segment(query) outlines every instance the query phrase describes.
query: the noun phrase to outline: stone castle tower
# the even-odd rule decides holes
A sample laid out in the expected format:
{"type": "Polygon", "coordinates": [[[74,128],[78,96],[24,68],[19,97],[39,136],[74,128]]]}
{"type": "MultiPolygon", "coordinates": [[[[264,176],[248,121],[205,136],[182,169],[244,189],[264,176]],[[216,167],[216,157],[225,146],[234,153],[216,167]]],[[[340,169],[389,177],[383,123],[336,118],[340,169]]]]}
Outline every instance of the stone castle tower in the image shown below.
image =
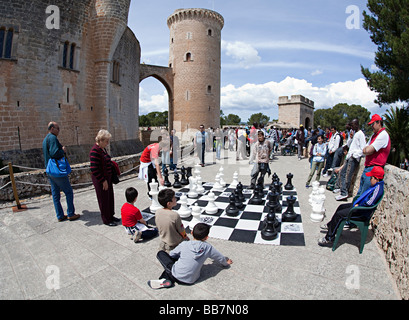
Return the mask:
{"type": "Polygon", "coordinates": [[[6,0],[0,0],[1,13],[0,22],[0,112],[2,120],[0,134],[0,158],[4,161],[11,160],[17,164],[32,149],[41,149],[37,154],[29,153],[30,167],[43,167],[41,148],[42,141],[47,133],[47,124],[51,121],[56,121],[60,124],[61,132],[59,139],[62,144],[69,146],[69,158],[73,163],[87,161],[89,150],[99,129],[107,129],[112,133],[111,152],[114,156],[123,153],[118,148],[132,152],[139,151],[133,149],[138,139],[140,45],[131,29],[127,26],[130,0],[55,0],[51,2],[43,0],[13,0],[13,6],[6,0]],[[59,17],[59,27],[47,27],[47,19],[52,15],[48,10],[51,3],[58,11],[52,12],[59,17]],[[75,159],[82,154],[82,159],[75,159]]]}
{"type": "Polygon", "coordinates": [[[290,99],[286,96],[279,97],[278,105],[279,111],[279,125],[285,128],[298,128],[302,124],[306,128],[313,127],[314,123],[314,101],[311,100],[301,95],[292,95],[290,99]]]}
{"type": "Polygon", "coordinates": [[[169,67],[173,69],[174,79],[174,107],[170,116],[173,121],[173,128],[183,132],[188,129],[196,129],[202,124],[206,127],[219,127],[220,123],[221,51],[221,31],[224,25],[224,18],[216,12],[205,9],[178,9],[168,18],[167,23],[170,30],[170,44],[169,67]]]}

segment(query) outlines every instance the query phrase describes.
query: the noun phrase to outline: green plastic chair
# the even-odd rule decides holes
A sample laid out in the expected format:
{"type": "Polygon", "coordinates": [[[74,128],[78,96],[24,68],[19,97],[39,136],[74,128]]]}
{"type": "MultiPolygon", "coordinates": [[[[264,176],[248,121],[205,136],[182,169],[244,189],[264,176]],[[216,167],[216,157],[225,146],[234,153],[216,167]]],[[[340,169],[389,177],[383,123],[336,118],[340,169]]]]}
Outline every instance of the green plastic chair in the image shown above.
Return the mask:
{"type": "MultiPolygon", "coordinates": [[[[380,204],[383,198],[383,194],[376,204],[370,207],[366,207],[360,206],[351,208],[347,218],[342,220],[337,230],[336,237],[333,244],[332,251],[335,251],[339,239],[343,230],[344,226],[347,222],[355,224],[360,230],[361,234],[361,238],[359,251],[361,255],[365,244],[369,226],[370,221],[379,204],[380,204]],[[368,219],[364,221],[356,220],[350,217],[357,211],[359,210],[361,212],[369,212],[368,219]]],[[[353,201],[353,203],[356,199],[356,196],[353,201]]]]}

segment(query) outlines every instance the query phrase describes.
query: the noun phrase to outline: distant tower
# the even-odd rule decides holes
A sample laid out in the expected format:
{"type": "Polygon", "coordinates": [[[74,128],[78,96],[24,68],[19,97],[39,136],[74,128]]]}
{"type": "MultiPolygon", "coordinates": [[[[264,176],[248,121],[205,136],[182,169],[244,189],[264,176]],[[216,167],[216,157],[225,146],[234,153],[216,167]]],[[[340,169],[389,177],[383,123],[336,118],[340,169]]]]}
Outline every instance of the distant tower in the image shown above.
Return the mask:
{"type": "Polygon", "coordinates": [[[301,95],[292,95],[290,99],[286,96],[279,97],[278,108],[279,106],[279,124],[284,128],[298,128],[302,123],[305,128],[313,127],[314,123],[314,101],[311,100],[301,95]]]}
{"type": "Polygon", "coordinates": [[[221,48],[221,31],[224,25],[224,18],[216,12],[205,9],[178,9],[168,18],[167,23],[170,30],[170,48],[169,67],[173,68],[174,76],[174,108],[170,112],[169,118],[173,120],[173,127],[178,130],[184,131],[189,128],[197,129],[201,123],[207,127],[220,127],[221,48]]]}

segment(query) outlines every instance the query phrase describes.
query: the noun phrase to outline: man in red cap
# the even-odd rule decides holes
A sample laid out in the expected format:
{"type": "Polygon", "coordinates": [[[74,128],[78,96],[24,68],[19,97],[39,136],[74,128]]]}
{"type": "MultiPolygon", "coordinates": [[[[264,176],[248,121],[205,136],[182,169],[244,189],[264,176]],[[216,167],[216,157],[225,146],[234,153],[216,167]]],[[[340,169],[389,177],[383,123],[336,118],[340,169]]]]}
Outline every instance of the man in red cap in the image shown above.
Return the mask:
{"type": "MultiPolygon", "coordinates": [[[[377,203],[384,193],[384,172],[383,168],[379,166],[375,166],[370,172],[365,173],[365,176],[370,178],[370,187],[358,198],[353,203],[343,204],[339,206],[330,221],[325,225],[321,226],[321,229],[327,230],[327,235],[318,241],[318,245],[323,246],[332,246],[339,225],[342,220],[347,218],[351,208],[357,206],[370,207],[377,203]]],[[[360,213],[359,210],[354,213],[353,219],[359,219],[366,220],[369,213],[365,212],[360,213]]]]}
{"type": "Polygon", "coordinates": [[[356,196],[359,196],[366,190],[370,187],[370,179],[365,174],[369,172],[376,166],[384,167],[388,158],[391,148],[391,141],[389,135],[383,126],[383,118],[376,113],[368,124],[372,127],[374,133],[363,150],[363,154],[366,156],[365,163],[365,168],[361,177],[359,190],[356,196]]]}

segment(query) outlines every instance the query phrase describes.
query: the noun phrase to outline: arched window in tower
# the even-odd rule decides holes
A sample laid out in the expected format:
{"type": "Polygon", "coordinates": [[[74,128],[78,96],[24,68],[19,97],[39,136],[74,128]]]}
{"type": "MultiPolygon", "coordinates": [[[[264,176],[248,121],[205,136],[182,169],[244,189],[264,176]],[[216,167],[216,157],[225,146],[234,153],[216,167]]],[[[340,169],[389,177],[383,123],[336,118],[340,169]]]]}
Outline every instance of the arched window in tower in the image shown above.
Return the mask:
{"type": "Polygon", "coordinates": [[[212,36],[212,29],[208,29],[207,35],[210,36],[212,36]]]}
{"type": "Polygon", "coordinates": [[[193,61],[192,54],[189,52],[188,51],[185,55],[185,57],[184,61],[187,62],[191,62],[193,61]]]}
{"type": "Polygon", "coordinates": [[[207,93],[210,94],[212,93],[212,87],[213,86],[209,85],[207,87],[207,93]]]}
{"type": "Polygon", "coordinates": [[[70,50],[70,54],[69,67],[70,69],[74,69],[74,64],[75,52],[76,44],[74,43],[72,44],[71,45],[70,50]]]}
{"type": "Polygon", "coordinates": [[[62,67],[67,68],[67,59],[69,43],[70,42],[66,41],[63,46],[63,54],[62,63],[62,67]]]}
{"type": "Polygon", "coordinates": [[[117,61],[113,61],[112,70],[112,82],[118,84],[120,83],[120,63],[117,61]]]}
{"type": "Polygon", "coordinates": [[[7,29],[7,28],[2,26],[0,29],[0,58],[9,59],[11,59],[13,44],[14,29],[12,28],[7,29]]]}

